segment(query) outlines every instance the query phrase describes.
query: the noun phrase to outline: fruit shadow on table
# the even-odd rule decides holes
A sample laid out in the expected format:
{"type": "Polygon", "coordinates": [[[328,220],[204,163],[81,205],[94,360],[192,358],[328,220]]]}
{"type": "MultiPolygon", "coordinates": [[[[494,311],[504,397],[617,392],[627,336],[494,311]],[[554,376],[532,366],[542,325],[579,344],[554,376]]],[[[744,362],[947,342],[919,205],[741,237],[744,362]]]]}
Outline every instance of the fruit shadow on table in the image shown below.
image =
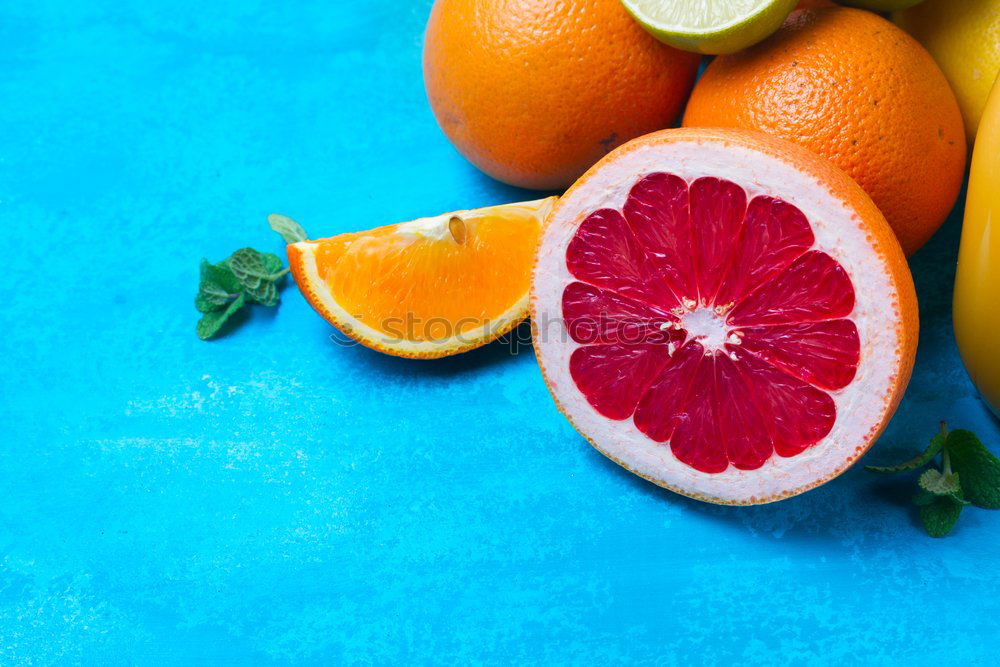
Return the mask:
{"type": "Polygon", "coordinates": [[[494,365],[513,362],[525,356],[534,357],[531,341],[530,323],[526,321],[487,345],[460,354],[433,360],[408,359],[387,355],[367,348],[348,339],[338,332],[330,334],[331,354],[348,356],[351,364],[366,365],[372,371],[405,377],[433,377],[444,378],[475,372],[494,365]]]}

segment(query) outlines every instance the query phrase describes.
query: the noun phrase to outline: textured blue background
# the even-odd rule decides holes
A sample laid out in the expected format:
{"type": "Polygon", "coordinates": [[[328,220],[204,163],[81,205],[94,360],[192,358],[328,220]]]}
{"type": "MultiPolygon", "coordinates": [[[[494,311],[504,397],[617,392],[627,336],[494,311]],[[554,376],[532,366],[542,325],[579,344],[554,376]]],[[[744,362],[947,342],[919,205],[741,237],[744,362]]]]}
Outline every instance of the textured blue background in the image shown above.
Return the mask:
{"type": "MultiPolygon", "coordinates": [[[[1000,513],[968,510],[952,537],[935,541],[923,535],[907,501],[913,481],[880,479],[857,467],[827,486],[777,505],[745,509],[701,505],[642,482],[595,453],[554,410],[528,345],[513,355],[501,344],[432,364],[405,361],[331,343],[329,328],[290,286],[279,310],[253,309],[243,326],[215,343],[197,340],[193,302],[199,258],[221,259],[240,245],[281,250],[264,217],[274,210],[294,216],[316,237],[531,195],[492,182],[464,162],[438,131],[423,95],[419,49],[430,0],[343,2],[61,2],[6,2],[0,12],[0,202],[3,332],[0,336],[0,665],[100,663],[472,661],[875,664],[995,661],[1000,604],[1000,513]]],[[[897,416],[866,462],[894,461],[923,445],[941,418],[978,431],[995,447],[999,430],[977,399],[955,353],[949,305],[960,218],[959,212],[912,262],[921,299],[923,329],[915,378],[897,416]]]]}

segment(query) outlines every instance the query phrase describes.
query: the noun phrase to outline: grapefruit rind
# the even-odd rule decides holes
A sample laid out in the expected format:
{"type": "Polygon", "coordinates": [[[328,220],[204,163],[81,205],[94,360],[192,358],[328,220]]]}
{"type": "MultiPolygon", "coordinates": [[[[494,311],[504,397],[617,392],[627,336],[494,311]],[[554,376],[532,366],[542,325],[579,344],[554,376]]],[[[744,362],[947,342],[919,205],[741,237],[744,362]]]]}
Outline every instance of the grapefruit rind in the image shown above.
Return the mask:
{"type": "MultiPolygon", "coordinates": [[[[342,333],[363,346],[393,356],[415,359],[436,359],[461,353],[480,347],[509,332],[528,316],[529,293],[525,293],[501,314],[479,328],[464,331],[457,335],[435,340],[407,340],[389,336],[354,317],[339,304],[320,275],[316,260],[317,241],[308,240],[289,244],[287,250],[291,272],[301,292],[313,309],[342,333]]],[[[417,234],[432,238],[441,236],[433,222],[439,220],[447,221],[454,216],[468,217],[501,214],[504,209],[526,209],[532,211],[541,225],[551,210],[557,198],[551,197],[534,201],[509,204],[466,211],[458,211],[431,218],[423,218],[399,224],[399,230],[403,233],[417,234]]]]}
{"type": "Polygon", "coordinates": [[[556,206],[543,233],[533,273],[531,303],[533,339],[540,367],[560,411],[596,449],[635,474],[683,495],[720,504],[747,505],[771,502],[802,493],[839,475],[864,454],[881,433],[902,396],[912,369],[918,328],[914,287],[902,251],[881,214],[860,187],[834,165],[793,144],[748,131],[732,130],[680,129],[654,133],[618,148],[587,172],[556,206]],[[631,420],[615,421],[598,414],[570,376],[570,356],[576,348],[561,319],[562,290],[575,279],[566,266],[566,248],[586,215],[602,208],[621,210],[632,186],[643,176],[655,172],[673,173],[690,182],[702,176],[727,179],[745,188],[748,198],[764,195],[780,198],[799,208],[811,222],[816,241],[813,248],[828,253],[844,267],[856,288],[857,301],[850,317],[858,327],[862,354],[854,381],[842,390],[831,392],[839,416],[829,434],[809,449],[791,458],[773,456],[759,469],[747,471],[731,467],[720,473],[703,473],[678,461],[667,444],[655,442],[639,431],[631,420]]]}

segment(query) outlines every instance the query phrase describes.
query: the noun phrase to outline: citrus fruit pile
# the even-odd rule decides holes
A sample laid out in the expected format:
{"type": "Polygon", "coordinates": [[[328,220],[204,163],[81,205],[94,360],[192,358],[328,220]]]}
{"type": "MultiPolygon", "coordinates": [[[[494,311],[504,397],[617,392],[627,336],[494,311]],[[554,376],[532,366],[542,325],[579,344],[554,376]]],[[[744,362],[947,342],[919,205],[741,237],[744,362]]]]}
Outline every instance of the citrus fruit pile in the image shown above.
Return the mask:
{"type": "MultiPolygon", "coordinates": [[[[531,314],[533,340],[541,372],[559,409],[595,448],[644,478],[688,496],[719,503],[754,504],[786,498],[831,480],[863,455],[883,431],[904,393],[914,362],[918,325],[916,297],[906,259],[930,238],[951,210],[960,190],[967,153],[965,121],[977,117],[978,83],[961,94],[961,108],[951,87],[968,78],[957,64],[946,74],[909,30],[947,63],[953,51],[917,12],[947,11],[938,0],[895,14],[899,27],[878,14],[821,0],[435,0],[424,39],[423,70],[427,96],[437,122],[459,152],[488,175],[514,186],[565,191],[560,197],[451,213],[320,240],[296,240],[287,247],[293,276],[309,303],[332,324],[369,348],[400,357],[432,359],[481,347],[531,314]],[[717,54],[697,82],[701,54],[717,54]],[[683,128],[671,129],[683,110],[683,128]]],[[[849,4],[889,11],[917,3],[858,0],[849,4]]],[[[984,49],[982,71],[995,74],[995,50],[984,49]]],[[[978,26],[994,19],[981,9],[978,26]]]]}

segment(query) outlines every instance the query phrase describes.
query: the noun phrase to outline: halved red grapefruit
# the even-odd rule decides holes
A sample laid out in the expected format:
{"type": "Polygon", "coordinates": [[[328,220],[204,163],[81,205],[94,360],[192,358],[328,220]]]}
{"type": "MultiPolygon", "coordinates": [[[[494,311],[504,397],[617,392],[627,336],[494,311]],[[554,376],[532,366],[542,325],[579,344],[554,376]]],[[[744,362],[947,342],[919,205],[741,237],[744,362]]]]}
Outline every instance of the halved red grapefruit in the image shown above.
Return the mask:
{"type": "Polygon", "coordinates": [[[840,474],[870,448],[895,410],[911,374],[918,332],[916,295],[904,255],[883,216],[857,184],[830,162],[783,140],[745,131],[678,128],[648,135],[616,149],[587,172],[556,205],[541,240],[533,274],[531,310],[535,348],[544,377],[559,408],[583,436],[608,457],[650,481],[693,498],[724,504],[758,504],[785,498],[813,488],[840,474]]]}

